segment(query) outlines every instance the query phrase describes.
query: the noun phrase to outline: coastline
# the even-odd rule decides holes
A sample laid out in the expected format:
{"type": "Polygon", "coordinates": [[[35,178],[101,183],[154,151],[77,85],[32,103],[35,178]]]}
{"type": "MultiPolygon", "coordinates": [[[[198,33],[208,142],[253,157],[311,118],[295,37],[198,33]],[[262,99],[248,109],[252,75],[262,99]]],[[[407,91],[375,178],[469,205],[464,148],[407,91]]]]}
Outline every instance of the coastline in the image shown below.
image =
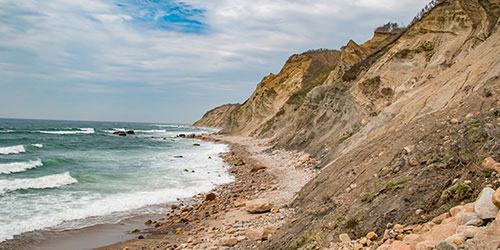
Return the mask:
{"type": "Polygon", "coordinates": [[[146,214],[132,216],[115,223],[99,224],[87,227],[60,231],[42,230],[27,233],[0,244],[0,249],[25,249],[44,250],[89,249],[104,250],[143,249],[192,249],[223,248],[229,238],[237,240],[235,247],[249,248],[262,243],[262,240],[256,241],[244,236],[247,232],[260,227],[265,227],[271,232],[287,220],[292,220],[293,210],[288,207],[294,195],[315,173],[313,160],[299,161],[302,153],[274,150],[266,139],[224,136],[211,134],[187,138],[201,140],[228,145],[230,150],[226,153],[222,152],[218,155],[229,165],[228,171],[234,178],[233,182],[221,185],[206,193],[155,206],[171,207],[170,212],[166,214],[146,214]],[[263,197],[273,203],[272,213],[251,214],[245,211],[245,201],[263,197]],[[215,193],[215,200],[206,200],[206,194],[215,193]],[[257,164],[261,169],[256,171],[251,169],[257,164]]]}
{"type": "Polygon", "coordinates": [[[316,174],[314,161],[309,158],[299,160],[304,154],[280,150],[272,150],[268,140],[243,137],[238,137],[214,135],[196,137],[207,141],[226,144],[230,147],[230,152],[219,155],[230,165],[229,172],[236,178],[233,182],[216,187],[210,193],[195,195],[190,203],[181,201],[172,206],[173,210],[164,217],[155,221],[152,217],[149,227],[134,234],[137,238],[96,248],[96,250],[151,249],[223,249],[228,247],[241,248],[249,248],[256,247],[272,236],[272,232],[286,221],[293,219],[294,210],[288,206],[295,194],[316,174]],[[248,213],[245,208],[245,202],[256,199],[266,199],[272,203],[272,210],[265,213],[248,213]],[[260,236],[254,237],[255,233],[265,231],[265,237],[260,236]],[[254,166],[261,169],[255,171],[254,166]]]}

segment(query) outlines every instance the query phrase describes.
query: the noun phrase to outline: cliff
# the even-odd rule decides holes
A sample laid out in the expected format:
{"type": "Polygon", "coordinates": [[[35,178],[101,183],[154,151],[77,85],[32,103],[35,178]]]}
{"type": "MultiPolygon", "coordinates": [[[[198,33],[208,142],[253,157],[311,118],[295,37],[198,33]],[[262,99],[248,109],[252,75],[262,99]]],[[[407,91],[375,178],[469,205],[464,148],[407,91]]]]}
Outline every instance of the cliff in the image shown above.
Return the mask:
{"type": "MultiPolygon", "coordinates": [[[[452,206],[477,196],[483,178],[476,159],[463,160],[458,152],[467,148],[475,148],[474,143],[458,148],[449,146],[444,138],[468,138],[465,133],[474,123],[496,127],[497,114],[487,113],[497,107],[500,82],[500,34],[498,27],[500,12],[500,0],[447,0],[439,4],[403,32],[376,33],[371,40],[359,45],[352,40],[340,51],[317,51],[291,56],[279,74],[265,77],[252,95],[245,103],[226,114],[229,120],[222,133],[271,138],[276,147],[305,151],[320,161],[321,173],[300,191],[292,205],[297,211],[297,220],[280,228],[267,245],[265,249],[299,248],[300,242],[309,234],[319,235],[326,240],[333,235],[348,233],[355,238],[373,230],[382,235],[386,224],[394,221],[404,224],[419,223],[426,217],[438,215],[452,206]],[[470,192],[462,196],[442,197],[444,192],[452,187],[454,179],[473,181],[470,192]],[[477,114],[487,114],[488,118],[470,118],[477,114]],[[466,118],[474,119],[475,123],[466,122],[466,118]],[[402,150],[409,147],[417,150],[402,150]],[[414,213],[418,209],[424,214],[414,213]]],[[[470,154],[481,156],[486,153],[478,149],[470,154]]]]}
{"type": "Polygon", "coordinates": [[[216,128],[220,129],[228,126],[229,120],[229,116],[234,109],[238,108],[241,104],[226,104],[221,106],[220,106],[213,109],[209,111],[198,121],[193,124],[193,126],[200,127],[207,127],[216,128]]]}

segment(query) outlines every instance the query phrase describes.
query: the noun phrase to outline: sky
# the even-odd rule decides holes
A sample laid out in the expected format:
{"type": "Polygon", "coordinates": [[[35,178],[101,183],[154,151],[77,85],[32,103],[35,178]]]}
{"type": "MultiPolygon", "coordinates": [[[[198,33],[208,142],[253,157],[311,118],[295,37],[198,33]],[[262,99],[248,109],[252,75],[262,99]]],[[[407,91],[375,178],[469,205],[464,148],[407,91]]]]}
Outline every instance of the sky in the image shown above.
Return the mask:
{"type": "Polygon", "coordinates": [[[375,28],[390,21],[407,24],[428,1],[424,0],[189,0],[181,1],[151,0],[0,0],[0,117],[13,118],[182,123],[193,123],[211,108],[227,103],[242,103],[249,97],[263,77],[271,73],[277,73],[290,55],[318,48],[338,49],[351,39],[359,43],[370,39],[375,28]]]}

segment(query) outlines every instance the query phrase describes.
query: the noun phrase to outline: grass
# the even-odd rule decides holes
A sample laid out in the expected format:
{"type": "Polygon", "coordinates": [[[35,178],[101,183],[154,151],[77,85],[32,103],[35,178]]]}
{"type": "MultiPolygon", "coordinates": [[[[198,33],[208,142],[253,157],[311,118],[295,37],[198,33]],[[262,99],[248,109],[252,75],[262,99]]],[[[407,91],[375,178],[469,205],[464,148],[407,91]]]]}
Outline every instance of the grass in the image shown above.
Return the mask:
{"type": "Polygon", "coordinates": [[[352,219],[347,220],[345,227],[349,229],[352,229],[356,227],[359,223],[360,222],[356,219],[354,218],[350,218],[352,219]]]}
{"type": "Polygon", "coordinates": [[[375,199],[375,195],[372,193],[365,193],[362,198],[361,200],[364,202],[368,202],[368,203],[373,201],[375,199]]]}
{"type": "Polygon", "coordinates": [[[390,182],[386,184],[386,188],[390,188],[398,186],[406,183],[412,180],[408,179],[404,179],[399,181],[398,181],[394,183],[395,182],[390,182]]]}
{"type": "Polygon", "coordinates": [[[336,68],[336,66],[327,69],[318,74],[314,80],[307,87],[303,88],[296,92],[292,94],[288,100],[287,101],[288,104],[294,104],[299,106],[302,105],[305,100],[306,95],[314,88],[323,84],[329,76],[330,72],[336,68]]]}
{"type": "Polygon", "coordinates": [[[298,239],[291,243],[288,249],[297,249],[302,247],[309,243],[314,242],[316,242],[320,244],[324,244],[326,242],[326,238],[325,233],[318,231],[317,231],[312,230],[305,233],[298,239]]]}

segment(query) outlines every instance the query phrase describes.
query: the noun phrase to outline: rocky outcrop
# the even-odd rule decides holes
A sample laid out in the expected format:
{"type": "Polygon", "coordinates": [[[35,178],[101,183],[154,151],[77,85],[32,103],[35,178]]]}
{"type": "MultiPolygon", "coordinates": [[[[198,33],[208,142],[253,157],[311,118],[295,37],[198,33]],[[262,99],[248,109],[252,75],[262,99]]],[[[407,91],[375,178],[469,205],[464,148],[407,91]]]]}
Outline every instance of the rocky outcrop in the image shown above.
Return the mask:
{"type": "MultiPolygon", "coordinates": [[[[500,0],[444,0],[402,33],[377,34],[369,41],[360,45],[351,40],[342,51],[316,51],[292,56],[279,74],[265,77],[250,98],[243,104],[230,112],[227,125],[221,132],[231,134],[270,138],[276,147],[301,150],[320,160],[321,173],[304,187],[291,205],[297,210],[297,219],[278,229],[265,249],[279,249],[313,233],[336,236],[346,232],[353,238],[360,232],[376,231],[380,236],[389,221],[417,223],[438,215],[463,201],[472,201],[482,189],[485,179],[496,178],[494,156],[487,164],[492,165],[482,171],[478,155],[490,154],[497,151],[476,147],[481,144],[493,146],[487,142],[499,125],[498,97],[500,82],[500,33],[498,29],[500,10],[500,0]],[[478,119],[477,114],[487,114],[487,120],[478,119]]],[[[471,226],[480,224],[477,218],[469,215],[465,220],[471,226]]],[[[489,182],[494,188],[498,188],[498,182],[489,182]]],[[[419,242],[422,248],[431,242],[419,242]]],[[[458,208],[453,211],[453,217],[460,212],[458,208]]],[[[432,242],[435,248],[441,240],[432,242]]]]}
{"type": "Polygon", "coordinates": [[[220,106],[213,109],[209,111],[198,121],[193,124],[193,126],[202,127],[223,128],[227,126],[228,126],[229,120],[229,115],[235,108],[239,107],[240,104],[227,104],[220,106]]]}

